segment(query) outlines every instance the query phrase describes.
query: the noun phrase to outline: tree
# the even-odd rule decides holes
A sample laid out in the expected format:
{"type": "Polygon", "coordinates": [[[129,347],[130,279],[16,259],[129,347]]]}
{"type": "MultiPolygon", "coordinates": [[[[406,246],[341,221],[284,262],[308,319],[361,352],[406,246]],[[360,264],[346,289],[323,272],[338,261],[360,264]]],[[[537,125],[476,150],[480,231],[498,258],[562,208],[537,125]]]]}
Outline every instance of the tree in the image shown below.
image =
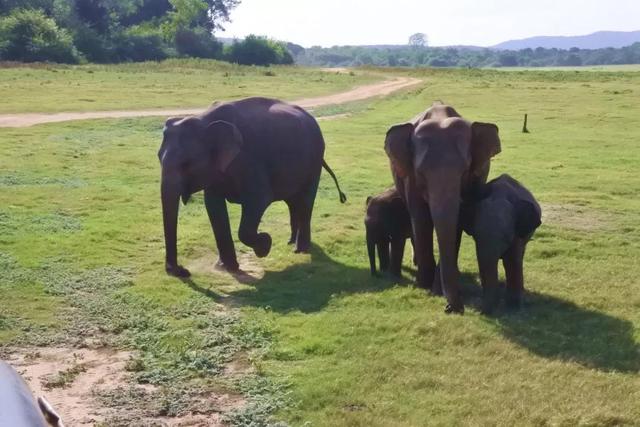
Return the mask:
{"type": "Polygon", "coordinates": [[[285,64],[293,64],[293,58],[283,43],[278,42],[262,37],[253,35],[249,35],[242,42],[235,41],[232,45],[227,48],[226,56],[229,61],[245,65],[256,65],[285,64]]]}
{"type": "Polygon", "coordinates": [[[415,33],[409,37],[409,45],[415,47],[426,47],[428,44],[428,39],[426,34],[422,33],[415,33]]]}
{"type": "Polygon", "coordinates": [[[50,61],[72,63],[78,62],[78,54],[73,45],[71,36],[63,29],[58,28],[54,20],[48,17],[40,10],[15,9],[8,15],[0,18],[0,59],[7,60],[31,62],[38,61],[50,61]]]}

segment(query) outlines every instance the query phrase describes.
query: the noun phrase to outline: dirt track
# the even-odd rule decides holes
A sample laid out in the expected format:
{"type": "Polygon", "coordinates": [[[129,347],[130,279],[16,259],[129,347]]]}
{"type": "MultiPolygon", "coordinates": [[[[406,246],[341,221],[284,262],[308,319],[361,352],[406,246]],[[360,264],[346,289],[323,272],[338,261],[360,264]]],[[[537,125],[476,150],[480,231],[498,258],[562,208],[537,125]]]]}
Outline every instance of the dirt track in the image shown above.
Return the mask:
{"type": "MultiPolygon", "coordinates": [[[[66,112],[49,114],[43,113],[8,114],[0,115],[0,127],[27,127],[39,124],[78,120],[109,118],[144,117],[153,116],[172,116],[196,114],[202,112],[205,107],[199,108],[140,110],[115,111],[73,112],[66,112]]],[[[400,77],[394,79],[359,87],[342,93],[312,98],[306,98],[292,101],[296,104],[309,109],[323,106],[339,104],[367,99],[378,96],[386,96],[398,90],[421,83],[420,79],[405,77],[400,77]]]]}

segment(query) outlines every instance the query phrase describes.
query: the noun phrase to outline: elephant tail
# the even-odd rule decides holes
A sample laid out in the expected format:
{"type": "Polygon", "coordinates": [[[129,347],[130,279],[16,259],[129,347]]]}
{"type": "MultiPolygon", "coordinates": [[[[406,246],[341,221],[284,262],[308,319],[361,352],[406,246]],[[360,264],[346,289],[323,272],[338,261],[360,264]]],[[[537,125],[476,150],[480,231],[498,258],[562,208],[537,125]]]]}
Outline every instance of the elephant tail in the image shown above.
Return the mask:
{"type": "Polygon", "coordinates": [[[328,165],[324,159],[323,160],[322,165],[324,169],[328,172],[333,179],[338,190],[340,198],[340,203],[345,203],[347,199],[346,195],[341,191],[337,178],[332,170],[328,165]]]}

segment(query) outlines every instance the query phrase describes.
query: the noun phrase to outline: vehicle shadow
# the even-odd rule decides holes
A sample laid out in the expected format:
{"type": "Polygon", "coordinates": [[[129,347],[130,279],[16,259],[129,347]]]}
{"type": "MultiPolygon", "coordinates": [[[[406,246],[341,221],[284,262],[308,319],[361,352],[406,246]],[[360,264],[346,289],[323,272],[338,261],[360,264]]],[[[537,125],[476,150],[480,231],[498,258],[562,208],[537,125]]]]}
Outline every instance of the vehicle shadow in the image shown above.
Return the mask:
{"type": "MultiPolygon", "coordinates": [[[[494,317],[487,317],[487,321],[497,323],[503,336],[513,342],[539,356],[550,359],[577,363],[586,367],[605,371],[640,372],[640,346],[634,338],[634,325],[629,321],[577,305],[572,302],[556,297],[535,292],[526,291],[523,307],[518,312],[508,312],[501,306],[494,317]]],[[[464,273],[462,279],[462,283],[468,306],[480,311],[482,293],[477,274],[464,273]]],[[[504,293],[504,282],[500,289],[504,293]]]]}

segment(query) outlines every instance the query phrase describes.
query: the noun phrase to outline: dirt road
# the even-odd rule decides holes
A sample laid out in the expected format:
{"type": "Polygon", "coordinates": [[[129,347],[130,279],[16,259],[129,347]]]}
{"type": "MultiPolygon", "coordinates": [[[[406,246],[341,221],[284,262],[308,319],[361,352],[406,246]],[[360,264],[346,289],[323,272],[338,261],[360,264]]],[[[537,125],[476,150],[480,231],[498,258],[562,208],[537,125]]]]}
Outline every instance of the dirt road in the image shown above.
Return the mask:
{"type": "MultiPolygon", "coordinates": [[[[144,117],[153,116],[175,116],[195,114],[200,113],[205,107],[200,108],[188,108],[116,111],[70,112],[54,113],[50,114],[42,113],[8,114],[0,115],[0,127],[27,127],[39,124],[78,120],[109,118],[144,117]]],[[[296,104],[308,109],[362,100],[378,96],[385,96],[401,89],[410,87],[420,83],[420,79],[405,77],[400,77],[373,84],[357,87],[348,91],[331,95],[312,98],[306,98],[292,101],[296,104]]]]}

